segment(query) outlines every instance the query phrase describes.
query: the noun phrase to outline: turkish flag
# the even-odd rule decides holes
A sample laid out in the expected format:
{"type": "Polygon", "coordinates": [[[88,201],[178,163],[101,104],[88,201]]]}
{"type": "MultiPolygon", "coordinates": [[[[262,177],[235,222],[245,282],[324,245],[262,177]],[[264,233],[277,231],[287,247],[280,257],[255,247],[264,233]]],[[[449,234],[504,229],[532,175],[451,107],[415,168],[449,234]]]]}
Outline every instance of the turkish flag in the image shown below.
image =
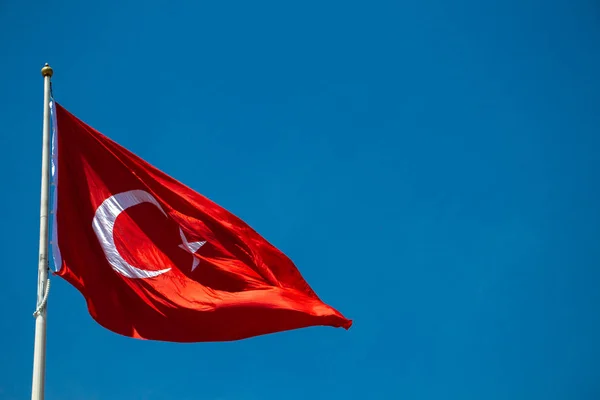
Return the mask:
{"type": "Polygon", "coordinates": [[[287,330],[319,325],[349,328],[352,322],[320,300],[301,275],[291,260],[236,216],[162,172],[89,126],[55,102],[53,113],[55,124],[54,174],[55,191],[54,256],[59,268],[57,273],[83,294],[92,317],[102,326],[121,335],[145,339],[179,342],[228,341],[287,330]]]}

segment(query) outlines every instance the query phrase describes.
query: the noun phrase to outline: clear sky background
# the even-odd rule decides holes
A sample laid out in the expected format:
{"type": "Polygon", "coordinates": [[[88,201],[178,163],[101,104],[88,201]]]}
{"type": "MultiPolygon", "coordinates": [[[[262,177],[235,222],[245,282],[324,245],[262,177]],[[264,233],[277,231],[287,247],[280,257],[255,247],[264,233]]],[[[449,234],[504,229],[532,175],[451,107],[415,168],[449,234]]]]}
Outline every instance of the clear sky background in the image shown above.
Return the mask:
{"type": "Polygon", "coordinates": [[[42,65],[48,61],[54,69],[54,97],[75,115],[172,176],[232,211],[292,258],[316,292],[355,323],[350,330],[316,327],[229,343],[172,344],[128,339],[107,331],[92,320],[78,291],[59,278],[53,277],[49,305],[46,399],[249,400],[288,399],[487,399],[600,399],[600,6],[593,0],[415,1],[365,2],[345,1],[32,1],[0,0],[0,128],[2,195],[0,306],[0,400],[25,399],[30,397],[37,269],[42,108],[42,65]]]}

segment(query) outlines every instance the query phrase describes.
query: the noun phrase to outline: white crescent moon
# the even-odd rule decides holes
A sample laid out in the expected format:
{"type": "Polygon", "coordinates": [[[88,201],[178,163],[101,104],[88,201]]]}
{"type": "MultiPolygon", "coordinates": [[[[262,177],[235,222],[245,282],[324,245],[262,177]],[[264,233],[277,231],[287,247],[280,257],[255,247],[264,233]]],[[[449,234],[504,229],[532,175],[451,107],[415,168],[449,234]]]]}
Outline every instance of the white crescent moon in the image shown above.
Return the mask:
{"type": "Polygon", "coordinates": [[[101,246],[109,263],[115,271],[128,278],[151,278],[168,272],[171,268],[152,271],[140,269],[133,266],[126,262],[119,253],[115,245],[113,229],[118,215],[130,207],[147,202],[156,205],[165,216],[168,216],[155,198],[147,192],[142,190],[132,190],[114,195],[108,198],[97,208],[92,225],[101,246]]]}

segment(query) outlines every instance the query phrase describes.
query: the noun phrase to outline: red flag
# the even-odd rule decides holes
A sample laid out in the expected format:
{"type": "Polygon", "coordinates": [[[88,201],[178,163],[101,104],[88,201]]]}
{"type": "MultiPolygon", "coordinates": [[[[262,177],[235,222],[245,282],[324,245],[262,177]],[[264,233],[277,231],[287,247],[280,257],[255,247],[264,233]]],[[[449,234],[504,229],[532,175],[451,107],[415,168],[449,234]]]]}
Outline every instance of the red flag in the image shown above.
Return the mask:
{"type": "Polygon", "coordinates": [[[57,149],[56,231],[58,245],[59,275],[80,291],[86,300],[90,314],[99,324],[112,331],[129,337],[176,342],[229,341],[281,331],[319,325],[349,328],[352,322],[320,300],[295,267],[292,261],[236,216],[157,169],[78,119],[56,103],[57,149]]]}

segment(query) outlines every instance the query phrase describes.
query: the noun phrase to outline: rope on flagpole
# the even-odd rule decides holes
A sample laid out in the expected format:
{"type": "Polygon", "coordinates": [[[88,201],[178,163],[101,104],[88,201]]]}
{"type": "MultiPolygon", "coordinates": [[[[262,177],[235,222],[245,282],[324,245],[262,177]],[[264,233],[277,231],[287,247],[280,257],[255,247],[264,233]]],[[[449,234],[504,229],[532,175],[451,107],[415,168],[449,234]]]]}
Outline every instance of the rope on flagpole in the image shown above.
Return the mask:
{"type": "Polygon", "coordinates": [[[47,302],[50,289],[50,280],[51,279],[47,278],[46,283],[45,292],[43,297],[42,300],[33,314],[33,317],[37,317],[45,306],[47,302]]]}

